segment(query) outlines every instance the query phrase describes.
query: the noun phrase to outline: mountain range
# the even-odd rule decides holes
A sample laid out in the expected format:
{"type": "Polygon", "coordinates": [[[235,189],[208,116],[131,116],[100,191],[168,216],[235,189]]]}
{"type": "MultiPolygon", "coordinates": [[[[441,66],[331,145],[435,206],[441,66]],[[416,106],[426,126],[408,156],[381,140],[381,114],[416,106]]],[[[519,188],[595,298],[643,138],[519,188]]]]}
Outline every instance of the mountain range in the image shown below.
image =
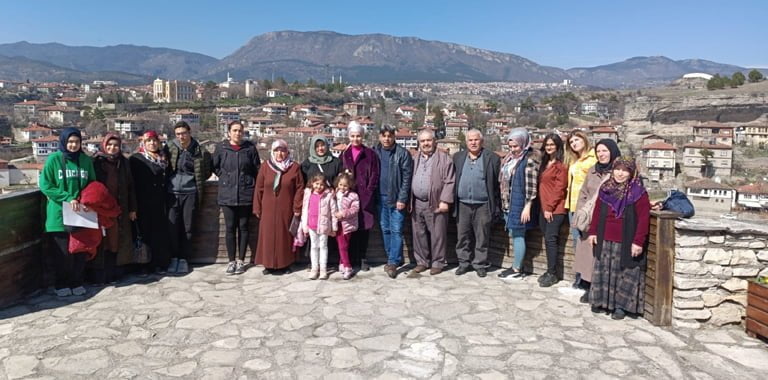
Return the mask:
{"type": "Polygon", "coordinates": [[[231,54],[220,60],[206,55],[173,49],[126,45],[100,47],[68,46],[57,43],[38,44],[23,42],[0,44],[0,79],[15,80],[88,82],[95,79],[112,80],[125,84],[147,83],[153,78],[211,80],[222,81],[229,72],[236,79],[282,77],[289,81],[313,79],[320,81],[329,80],[331,76],[341,74],[346,82],[502,81],[549,82],[572,79],[574,83],[608,88],[633,87],[674,80],[689,72],[731,74],[737,71],[747,72],[747,68],[697,59],[673,60],[663,56],[630,58],[624,61],[595,67],[564,69],[540,65],[524,57],[451,43],[380,34],[348,35],[326,31],[310,32],[278,31],[258,35],[231,54]]]}

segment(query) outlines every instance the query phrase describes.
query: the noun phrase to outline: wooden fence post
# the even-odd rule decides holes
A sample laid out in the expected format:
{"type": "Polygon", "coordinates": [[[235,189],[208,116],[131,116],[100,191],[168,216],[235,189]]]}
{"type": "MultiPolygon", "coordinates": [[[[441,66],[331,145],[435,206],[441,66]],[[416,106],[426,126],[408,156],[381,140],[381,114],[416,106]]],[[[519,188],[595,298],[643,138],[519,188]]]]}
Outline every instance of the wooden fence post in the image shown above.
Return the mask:
{"type": "Polygon", "coordinates": [[[649,234],[648,259],[646,278],[644,317],[653,324],[659,326],[670,326],[672,319],[675,248],[675,222],[680,215],[676,213],[667,211],[652,211],[649,234]]]}

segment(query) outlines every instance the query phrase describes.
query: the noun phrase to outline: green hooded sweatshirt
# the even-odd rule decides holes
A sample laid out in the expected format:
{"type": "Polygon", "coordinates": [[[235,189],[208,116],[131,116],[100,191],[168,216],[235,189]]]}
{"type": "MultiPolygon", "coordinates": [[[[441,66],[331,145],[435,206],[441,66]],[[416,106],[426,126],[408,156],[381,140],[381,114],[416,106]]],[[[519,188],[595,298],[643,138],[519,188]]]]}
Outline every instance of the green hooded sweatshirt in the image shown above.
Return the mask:
{"type": "Polygon", "coordinates": [[[71,201],[78,198],[81,190],[85,188],[87,184],[96,179],[93,163],[92,159],[84,153],[80,152],[77,163],[66,159],[66,187],[63,179],[62,160],[62,152],[58,151],[48,157],[39,178],[39,187],[48,200],[46,208],[46,217],[45,228],[46,232],[64,232],[65,228],[63,223],[62,202],[71,201]]]}

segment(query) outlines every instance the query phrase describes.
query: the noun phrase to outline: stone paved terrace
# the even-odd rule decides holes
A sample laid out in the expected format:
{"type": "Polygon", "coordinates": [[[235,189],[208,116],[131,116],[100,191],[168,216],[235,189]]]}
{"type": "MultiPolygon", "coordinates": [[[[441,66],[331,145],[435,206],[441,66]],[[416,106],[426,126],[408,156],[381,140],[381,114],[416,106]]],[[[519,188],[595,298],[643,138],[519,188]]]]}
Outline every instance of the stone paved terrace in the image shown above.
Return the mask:
{"type": "Polygon", "coordinates": [[[90,288],[86,297],[58,299],[50,293],[37,295],[18,305],[0,311],[0,378],[98,379],[113,378],[161,379],[166,378],[247,379],[255,378],[392,379],[398,378],[519,379],[567,378],[740,379],[765,378],[768,368],[768,350],[764,342],[748,338],[739,326],[700,330],[658,328],[642,319],[615,322],[605,315],[593,315],[587,307],[578,303],[579,293],[563,283],[548,289],[539,288],[533,276],[521,281],[497,279],[494,272],[482,280],[472,272],[459,278],[450,271],[437,276],[387,278],[379,266],[351,281],[342,281],[337,273],[327,281],[307,281],[303,271],[284,276],[262,276],[259,266],[238,277],[224,277],[222,265],[198,267],[186,277],[131,277],[114,287],[90,288]]]}

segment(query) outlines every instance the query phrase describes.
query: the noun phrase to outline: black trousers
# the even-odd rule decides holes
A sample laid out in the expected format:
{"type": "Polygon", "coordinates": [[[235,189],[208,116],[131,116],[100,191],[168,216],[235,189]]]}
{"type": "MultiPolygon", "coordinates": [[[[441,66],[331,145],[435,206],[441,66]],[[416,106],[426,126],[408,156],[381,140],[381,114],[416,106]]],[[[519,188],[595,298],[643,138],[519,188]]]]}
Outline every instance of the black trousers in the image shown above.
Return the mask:
{"type": "Polygon", "coordinates": [[[100,250],[95,258],[88,263],[86,272],[89,272],[88,280],[95,284],[107,284],[116,280],[119,276],[118,269],[116,266],[117,253],[106,250],[100,250]]]}
{"type": "Polygon", "coordinates": [[[171,194],[168,195],[168,203],[169,207],[168,216],[170,235],[169,241],[170,245],[171,258],[187,259],[191,252],[191,245],[193,221],[193,217],[196,207],[197,193],[185,194],[171,194]]]}
{"type": "Polygon", "coordinates": [[[55,283],[54,285],[56,289],[71,288],[75,288],[83,285],[83,276],[87,255],[86,253],[70,254],[68,250],[69,240],[69,233],[65,232],[52,232],[48,234],[51,238],[51,248],[50,252],[55,269],[55,283]]]}
{"type": "Polygon", "coordinates": [[[474,269],[489,267],[488,254],[492,224],[492,214],[490,208],[489,203],[477,204],[470,204],[458,202],[457,239],[456,251],[460,267],[467,267],[471,265],[474,269]]]}
{"type": "Polygon", "coordinates": [[[561,226],[566,217],[566,214],[559,214],[553,215],[553,218],[551,222],[547,222],[542,212],[539,217],[541,230],[544,235],[547,261],[547,270],[550,274],[557,275],[557,264],[559,245],[559,238],[561,226]]]}
{"type": "Polygon", "coordinates": [[[365,260],[367,261],[367,247],[368,249],[370,230],[359,229],[352,233],[350,240],[349,255],[350,253],[350,264],[353,266],[357,266],[361,265],[362,261],[365,260]]]}
{"type": "Polygon", "coordinates": [[[225,240],[229,261],[234,261],[237,253],[237,259],[244,261],[249,240],[249,221],[252,210],[252,206],[227,206],[223,205],[221,206],[225,221],[225,240]]]}

